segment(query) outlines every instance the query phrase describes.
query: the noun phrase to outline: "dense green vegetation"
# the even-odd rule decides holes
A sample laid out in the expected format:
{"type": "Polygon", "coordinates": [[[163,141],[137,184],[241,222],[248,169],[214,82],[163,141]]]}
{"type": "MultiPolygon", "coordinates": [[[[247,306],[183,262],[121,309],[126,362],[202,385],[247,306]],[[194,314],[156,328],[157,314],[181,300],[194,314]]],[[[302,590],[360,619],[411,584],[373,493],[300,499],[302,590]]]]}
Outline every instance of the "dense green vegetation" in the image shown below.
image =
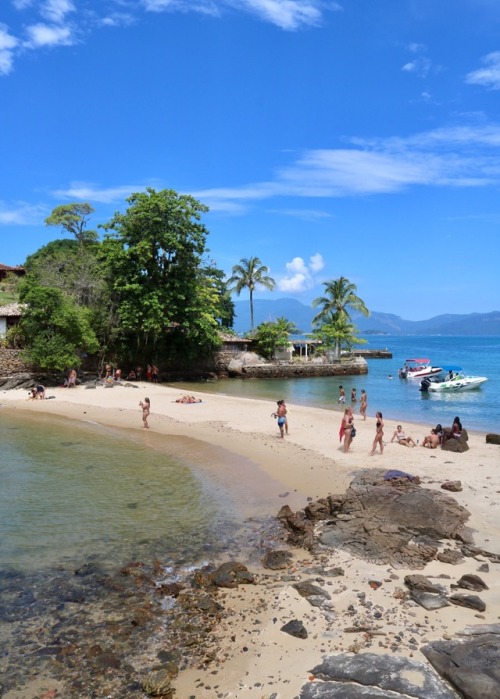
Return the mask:
{"type": "Polygon", "coordinates": [[[192,197],[180,195],[172,190],[149,190],[129,197],[127,212],[115,214],[112,220],[102,225],[104,233],[101,242],[96,232],[86,230],[87,219],[94,209],[88,204],[71,204],[57,207],[45,224],[58,226],[75,238],[56,240],[43,247],[26,260],[27,275],[20,285],[20,300],[29,305],[18,328],[24,339],[26,358],[43,368],[60,369],[81,365],[85,355],[97,355],[100,360],[127,363],[166,362],[177,367],[183,367],[217,349],[220,343],[219,328],[232,326],[234,307],[224,280],[225,276],[206,255],[207,230],[200,220],[208,208],[192,197]]]}

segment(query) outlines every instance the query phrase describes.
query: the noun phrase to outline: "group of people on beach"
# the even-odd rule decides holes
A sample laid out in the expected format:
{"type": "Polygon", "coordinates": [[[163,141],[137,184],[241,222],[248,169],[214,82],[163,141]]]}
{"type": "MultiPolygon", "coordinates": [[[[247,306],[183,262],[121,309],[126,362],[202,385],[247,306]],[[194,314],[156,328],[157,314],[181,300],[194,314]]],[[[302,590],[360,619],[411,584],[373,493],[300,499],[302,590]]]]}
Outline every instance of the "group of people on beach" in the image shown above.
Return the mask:
{"type": "MultiPolygon", "coordinates": [[[[119,368],[113,368],[111,364],[106,364],[102,374],[102,379],[106,382],[118,382],[123,379],[122,370],[119,368]]],[[[145,375],[145,380],[152,383],[159,383],[159,368],[154,364],[147,364],[145,375]]],[[[126,377],[126,381],[142,381],[144,372],[143,367],[138,364],[135,368],[131,368],[126,377]]]]}

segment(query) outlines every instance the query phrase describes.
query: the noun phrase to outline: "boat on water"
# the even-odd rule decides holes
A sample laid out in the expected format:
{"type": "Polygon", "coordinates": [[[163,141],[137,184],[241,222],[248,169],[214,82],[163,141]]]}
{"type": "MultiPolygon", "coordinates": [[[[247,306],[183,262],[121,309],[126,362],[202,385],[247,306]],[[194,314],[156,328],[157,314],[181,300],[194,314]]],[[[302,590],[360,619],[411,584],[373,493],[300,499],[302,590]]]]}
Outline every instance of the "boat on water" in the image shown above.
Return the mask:
{"type": "Polygon", "coordinates": [[[475,376],[470,376],[466,375],[461,367],[453,366],[443,368],[446,373],[443,377],[431,378],[427,377],[422,380],[420,389],[422,392],[443,393],[447,393],[460,392],[472,390],[479,388],[482,384],[488,380],[487,377],[475,376]]]}
{"type": "Polygon", "coordinates": [[[404,367],[400,370],[399,374],[400,378],[422,379],[425,377],[435,376],[441,373],[443,369],[439,367],[432,366],[429,358],[411,358],[410,359],[406,359],[404,367]]]}

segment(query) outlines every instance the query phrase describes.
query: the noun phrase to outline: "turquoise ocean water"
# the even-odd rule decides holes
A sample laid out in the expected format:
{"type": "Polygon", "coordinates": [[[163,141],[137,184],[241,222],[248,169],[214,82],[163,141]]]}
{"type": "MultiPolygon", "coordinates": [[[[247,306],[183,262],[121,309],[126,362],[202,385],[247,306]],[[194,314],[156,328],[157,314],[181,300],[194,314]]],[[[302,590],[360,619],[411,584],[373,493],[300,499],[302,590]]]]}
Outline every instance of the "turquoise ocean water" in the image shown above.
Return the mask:
{"type": "Polygon", "coordinates": [[[369,374],[362,376],[331,377],[261,380],[240,380],[236,379],[190,384],[191,390],[199,390],[273,401],[282,398],[291,403],[337,410],[338,386],[342,384],[349,399],[352,387],[357,388],[358,400],[362,388],[368,393],[368,414],[373,416],[376,411],[381,411],[386,417],[398,420],[415,422],[432,428],[436,423],[451,424],[456,414],[460,417],[464,426],[469,429],[486,432],[500,432],[500,337],[389,336],[369,336],[365,349],[388,349],[393,355],[393,359],[368,359],[369,374]],[[397,373],[407,358],[428,358],[436,366],[453,365],[462,367],[467,374],[485,376],[489,379],[480,389],[464,393],[441,396],[434,394],[422,394],[419,390],[420,382],[413,380],[400,380],[397,373]]]}

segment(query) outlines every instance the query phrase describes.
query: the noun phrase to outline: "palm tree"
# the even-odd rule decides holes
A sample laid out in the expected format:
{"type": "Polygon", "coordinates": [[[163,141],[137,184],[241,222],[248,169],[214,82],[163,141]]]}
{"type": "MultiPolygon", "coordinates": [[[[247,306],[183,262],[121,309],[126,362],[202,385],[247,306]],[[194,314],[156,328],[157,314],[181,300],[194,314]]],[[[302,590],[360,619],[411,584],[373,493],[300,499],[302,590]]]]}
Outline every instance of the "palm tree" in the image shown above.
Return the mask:
{"type": "Polygon", "coordinates": [[[356,295],[357,286],[344,277],[338,279],[329,281],[324,283],[325,289],[325,295],[314,299],[312,303],[313,308],[321,307],[320,311],[313,319],[313,324],[319,324],[338,320],[342,316],[351,321],[349,310],[355,310],[360,312],[365,316],[369,316],[369,311],[360,297],[356,295]]]}
{"type": "Polygon", "coordinates": [[[242,258],[239,264],[232,267],[232,276],[227,280],[227,284],[230,291],[234,291],[238,296],[244,288],[248,288],[250,295],[251,330],[254,330],[254,320],[253,293],[258,285],[263,286],[270,290],[275,288],[275,280],[268,276],[268,267],[262,264],[261,260],[258,257],[242,258]]]}

